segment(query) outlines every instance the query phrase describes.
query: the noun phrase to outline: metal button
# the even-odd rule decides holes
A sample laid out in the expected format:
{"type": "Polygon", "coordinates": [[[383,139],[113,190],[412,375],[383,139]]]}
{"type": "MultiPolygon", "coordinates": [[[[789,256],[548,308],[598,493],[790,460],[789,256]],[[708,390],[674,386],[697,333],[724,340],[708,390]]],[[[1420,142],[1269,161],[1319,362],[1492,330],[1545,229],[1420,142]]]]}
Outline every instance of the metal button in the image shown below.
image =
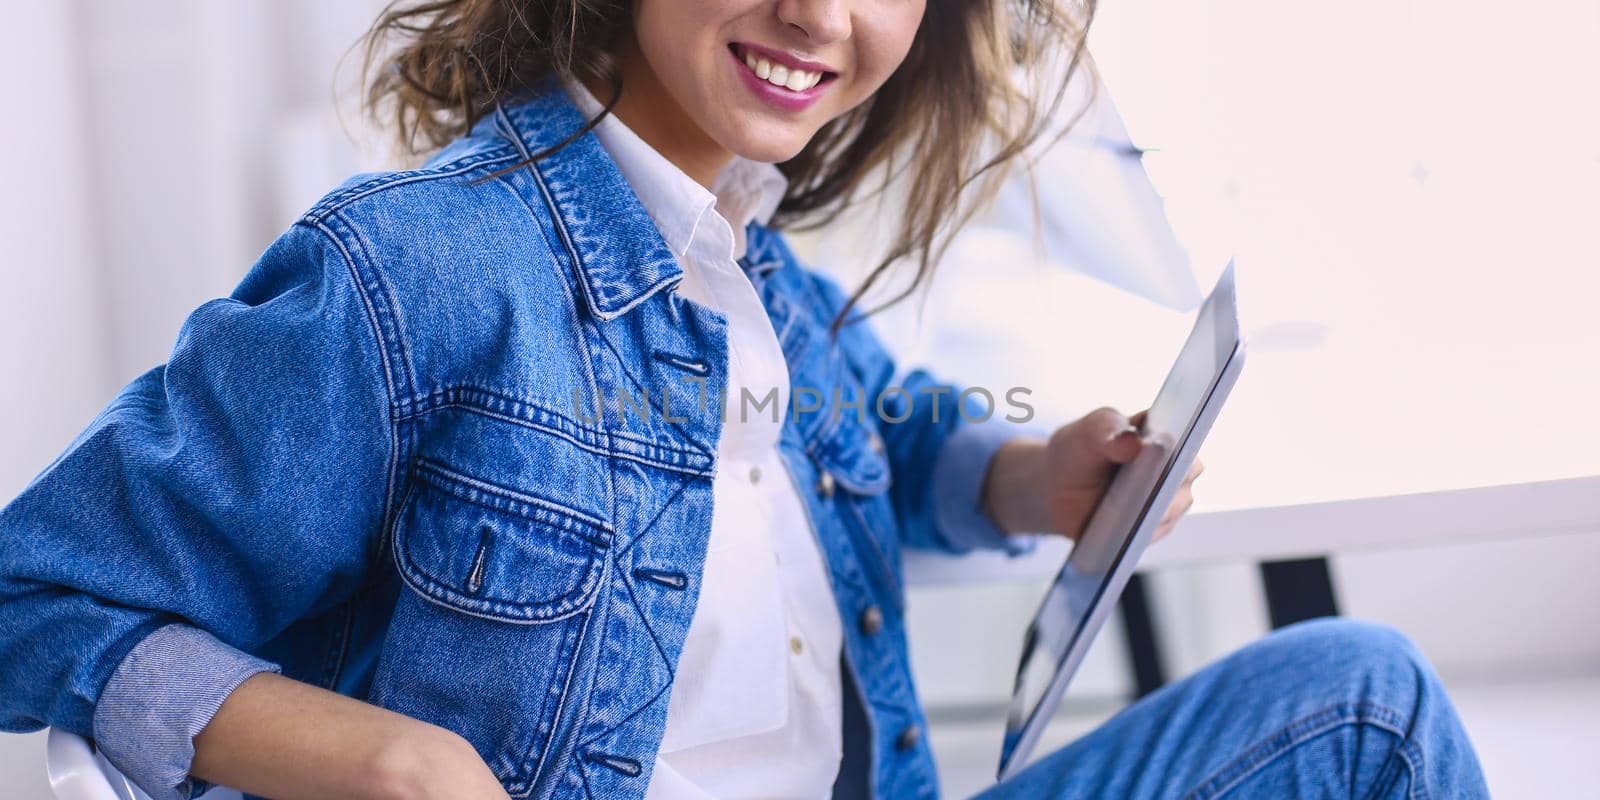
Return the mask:
{"type": "Polygon", "coordinates": [[[876,434],[870,434],[868,444],[871,450],[876,453],[882,453],[884,449],[884,444],[880,436],[876,434]]]}
{"type": "Polygon", "coordinates": [[[791,636],[789,640],[790,650],[796,655],[801,655],[804,651],[804,645],[802,640],[797,636],[791,636]]]}
{"type": "Polygon", "coordinates": [[[752,466],[749,471],[749,480],[752,485],[759,484],[761,477],[761,471],[759,466],[752,466]]]}
{"type": "Polygon", "coordinates": [[[901,731],[896,740],[896,745],[899,750],[905,751],[913,749],[920,743],[921,733],[919,726],[914,724],[907,727],[901,731]]]}
{"type": "Polygon", "coordinates": [[[882,628],[884,620],[881,610],[878,606],[874,605],[866,608],[860,615],[858,622],[859,629],[864,634],[869,636],[877,634],[882,628]]]}
{"type": "Polygon", "coordinates": [[[819,495],[825,499],[830,498],[834,492],[835,488],[835,480],[831,473],[824,470],[821,472],[817,482],[816,489],[819,495]]]}

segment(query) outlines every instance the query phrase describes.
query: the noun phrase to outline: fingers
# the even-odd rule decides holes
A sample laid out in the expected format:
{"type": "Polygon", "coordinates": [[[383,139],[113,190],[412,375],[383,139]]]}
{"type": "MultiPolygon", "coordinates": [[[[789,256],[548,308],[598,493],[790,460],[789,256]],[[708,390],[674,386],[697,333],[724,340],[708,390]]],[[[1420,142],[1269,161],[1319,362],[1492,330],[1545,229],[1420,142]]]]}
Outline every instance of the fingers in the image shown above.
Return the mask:
{"type": "Polygon", "coordinates": [[[1182,516],[1188,512],[1192,506],[1194,501],[1191,484],[1204,470],[1204,466],[1197,458],[1190,467],[1178,494],[1164,515],[1152,540],[1158,541],[1171,533],[1182,516]]]}
{"type": "Polygon", "coordinates": [[[1169,507],[1158,526],[1153,538],[1154,541],[1158,541],[1171,533],[1180,519],[1193,506],[1193,497],[1186,485],[1169,507]]]}
{"type": "Polygon", "coordinates": [[[1164,515],[1161,521],[1162,526],[1174,523],[1193,506],[1193,496],[1186,488],[1173,502],[1164,515]]]}
{"type": "Polygon", "coordinates": [[[1097,444],[1097,448],[1106,459],[1117,464],[1127,463],[1137,456],[1142,446],[1137,426],[1125,415],[1111,407],[1102,407],[1091,412],[1079,421],[1079,426],[1088,440],[1097,444]]]}
{"type": "Polygon", "coordinates": [[[1176,522],[1169,524],[1164,524],[1158,527],[1152,538],[1152,543],[1160,541],[1170,534],[1175,527],[1176,522]]]}

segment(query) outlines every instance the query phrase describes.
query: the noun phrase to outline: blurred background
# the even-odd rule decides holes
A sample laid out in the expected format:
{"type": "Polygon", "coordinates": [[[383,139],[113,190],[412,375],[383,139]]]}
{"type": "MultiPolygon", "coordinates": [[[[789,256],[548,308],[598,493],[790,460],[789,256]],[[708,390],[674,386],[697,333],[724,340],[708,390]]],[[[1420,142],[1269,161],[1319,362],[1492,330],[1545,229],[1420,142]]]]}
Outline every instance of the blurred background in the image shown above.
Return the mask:
{"type": "MultiPolygon", "coordinates": [[[[1042,426],[1109,404],[1131,412],[1147,405],[1188,328],[1194,305],[1230,257],[1237,260],[1253,360],[1206,448],[1196,508],[1142,579],[1147,626],[1164,677],[1177,678],[1266,632],[1275,621],[1262,562],[1312,559],[1340,613],[1393,623],[1411,636],[1439,667],[1479,748],[1497,798],[1600,798],[1600,515],[1582,502],[1600,489],[1600,2],[1579,0],[1299,3],[1128,0],[1102,5],[1091,39],[1104,91],[1084,127],[1040,158],[1031,175],[1042,204],[1037,227],[1014,193],[957,241],[928,296],[885,313],[875,327],[903,358],[968,383],[1030,387],[1042,426]]],[[[264,248],[305,208],[349,174],[390,164],[382,138],[351,105],[360,54],[346,54],[382,6],[375,0],[70,0],[2,3],[18,36],[0,54],[13,94],[0,140],[13,160],[0,199],[0,374],[13,376],[0,399],[0,498],[13,498],[132,377],[165,360],[185,316],[206,299],[227,295],[264,248]]],[[[961,797],[991,779],[1021,635],[1062,552],[1052,549],[1028,564],[913,562],[910,592],[914,654],[947,794],[961,797]]],[[[1109,625],[1064,704],[1051,740],[1066,741],[1123,707],[1140,687],[1125,624],[1109,625]]],[[[870,265],[875,224],[863,213],[838,228],[799,237],[802,253],[852,286],[870,265]]],[[[47,799],[42,734],[0,735],[0,797],[47,799]]]]}

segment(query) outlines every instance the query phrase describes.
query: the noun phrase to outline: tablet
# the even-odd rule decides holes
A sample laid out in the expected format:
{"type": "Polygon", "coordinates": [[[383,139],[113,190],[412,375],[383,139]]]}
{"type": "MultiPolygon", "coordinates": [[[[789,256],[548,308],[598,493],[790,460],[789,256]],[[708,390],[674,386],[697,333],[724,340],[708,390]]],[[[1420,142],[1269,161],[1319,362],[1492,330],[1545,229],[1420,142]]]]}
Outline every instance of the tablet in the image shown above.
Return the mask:
{"type": "Polygon", "coordinates": [[[1026,634],[1003,741],[998,777],[1002,781],[1023,769],[1078,666],[1112,610],[1166,510],[1177,493],[1213,421],[1242,368],[1246,348],[1239,327],[1233,265],[1229,264],[1200,310],[1195,325],[1147,413],[1140,433],[1145,444],[1136,460],[1119,467],[1045,597],[1026,634]]]}

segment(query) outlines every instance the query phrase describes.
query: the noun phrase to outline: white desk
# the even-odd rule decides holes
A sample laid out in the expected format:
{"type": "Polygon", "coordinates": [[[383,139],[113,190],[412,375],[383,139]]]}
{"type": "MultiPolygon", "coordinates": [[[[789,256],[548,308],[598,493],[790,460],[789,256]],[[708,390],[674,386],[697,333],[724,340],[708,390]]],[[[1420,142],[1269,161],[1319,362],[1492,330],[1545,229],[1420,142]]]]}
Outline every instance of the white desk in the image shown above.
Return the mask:
{"type": "MultiPolygon", "coordinates": [[[[1575,267],[1586,253],[1493,275],[1420,268],[1400,275],[1364,274],[1360,265],[1307,264],[1305,269],[1254,270],[1242,260],[1239,282],[1251,352],[1237,386],[1200,455],[1207,472],[1196,484],[1197,504],[1172,537],[1151,548],[1144,561],[1151,568],[1212,561],[1296,558],[1357,550],[1600,531],[1600,327],[1591,322],[1600,279],[1575,267]]],[[[1145,304],[1079,276],[1031,273],[1033,297],[1023,294],[1012,304],[944,304],[942,330],[982,331],[989,344],[984,379],[1004,386],[1031,374],[1041,419],[1067,419],[1107,402],[1131,411],[1148,401],[1188,328],[1188,318],[1145,304]],[[995,330],[1011,341],[1090,342],[1065,352],[1024,344],[1011,353],[992,350],[995,330]],[[1064,362],[1070,369],[1039,370],[1032,365],[1064,362]]],[[[1035,577],[1054,573],[1067,548],[1053,541],[1025,559],[979,553],[962,559],[907,552],[907,566],[915,583],[1035,577]]],[[[947,335],[934,349],[981,352],[983,345],[947,335]]],[[[985,275],[987,292],[1009,277],[1004,270],[985,275]]],[[[1364,268],[1377,273],[1385,264],[1377,260],[1364,268]]]]}
{"type": "MultiPolygon", "coordinates": [[[[1228,561],[1258,561],[1303,558],[1351,552],[1489,540],[1600,533],[1600,476],[1499,486],[1283,506],[1191,513],[1180,525],[1181,531],[1149,549],[1141,563],[1148,569],[1228,561]]],[[[1057,572],[1069,549],[1064,539],[1048,539],[1031,555],[1014,559],[992,553],[975,553],[959,558],[907,551],[906,562],[915,582],[925,584],[1046,578],[1057,572]]]]}

